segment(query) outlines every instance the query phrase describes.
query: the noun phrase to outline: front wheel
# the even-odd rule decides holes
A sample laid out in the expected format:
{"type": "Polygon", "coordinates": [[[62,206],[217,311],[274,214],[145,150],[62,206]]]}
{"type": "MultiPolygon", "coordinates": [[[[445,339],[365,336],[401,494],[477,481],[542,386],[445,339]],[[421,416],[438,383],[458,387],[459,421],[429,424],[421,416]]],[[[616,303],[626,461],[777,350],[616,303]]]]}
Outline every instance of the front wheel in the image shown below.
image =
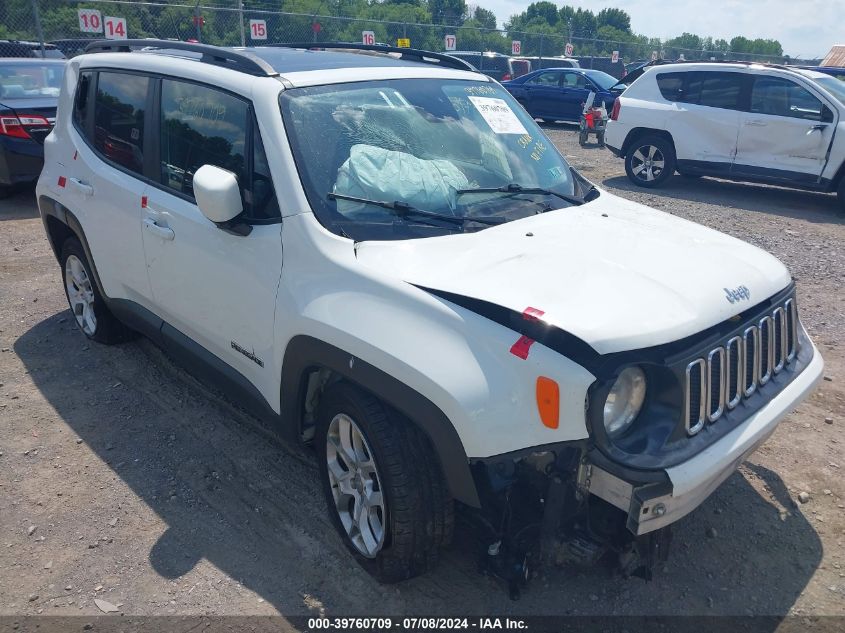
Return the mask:
{"type": "Polygon", "coordinates": [[[68,238],[63,244],[61,258],[65,293],[71,310],[79,328],[89,339],[106,344],[112,344],[125,341],[134,337],[134,333],[119,321],[109,310],[95,283],[91,268],[81,243],[75,238],[68,238]]]}
{"type": "Polygon", "coordinates": [[[660,187],[674,174],[676,163],[676,158],[673,145],[665,138],[658,136],[645,136],[633,143],[626,153],[625,166],[627,176],[636,185],[649,188],[660,187]]]}
{"type": "Polygon", "coordinates": [[[582,147],[586,146],[586,145],[588,141],[589,134],[587,130],[583,129],[581,129],[579,133],[579,145],[582,147]]]}
{"type": "Polygon", "coordinates": [[[440,549],[450,541],[453,523],[453,507],[438,461],[426,437],[408,421],[369,394],[348,383],[340,382],[328,388],[318,407],[316,441],[322,484],[333,522],[347,547],[360,564],[379,581],[388,583],[401,581],[424,573],[436,563],[440,549]]]}

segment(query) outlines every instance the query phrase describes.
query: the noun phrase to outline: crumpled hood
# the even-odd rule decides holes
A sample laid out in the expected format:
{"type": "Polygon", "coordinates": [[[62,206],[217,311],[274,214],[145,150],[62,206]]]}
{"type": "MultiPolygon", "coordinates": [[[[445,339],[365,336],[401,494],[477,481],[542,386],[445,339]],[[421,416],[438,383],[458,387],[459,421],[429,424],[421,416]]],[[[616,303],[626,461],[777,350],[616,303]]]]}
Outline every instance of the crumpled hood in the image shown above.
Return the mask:
{"type": "Polygon", "coordinates": [[[493,303],[520,312],[529,307],[544,311],[543,320],[584,340],[601,354],[648,347],[678,340],[728,319],[785,288],[792,281],[787,270],[776,258],[756,247],[713,230],[603,192],[598,199],[586,205],[554,211],[473,233],[391,242],[362,242],[356,252],[360,263],[420,287],[448,292],[493,303]],[[750,298],[730,302],[726,292],[743,286],[750,291],[750,298]]]}

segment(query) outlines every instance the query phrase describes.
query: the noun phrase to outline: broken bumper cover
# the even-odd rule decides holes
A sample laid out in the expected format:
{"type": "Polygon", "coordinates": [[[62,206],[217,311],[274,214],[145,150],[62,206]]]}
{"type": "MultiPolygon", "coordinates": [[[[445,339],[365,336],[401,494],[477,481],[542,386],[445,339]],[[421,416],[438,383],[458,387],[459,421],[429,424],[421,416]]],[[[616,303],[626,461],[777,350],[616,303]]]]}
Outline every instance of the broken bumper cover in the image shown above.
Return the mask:
{"type": "Polygon", "coordinates": [[[804,371],[766,405],[725,436],[688,460],[665,470],[666,476],[662,482],[640,483],[622,473],[614,474],[612,464],[597,460],[584,464],[579,478],[583,487],[591,493],[628,513],[627,527],[633,534],[642,535],[674,523],[696,508],[760,445],[773,433],[779,422],[813,390],[822,378],[824,365],[821,355],[813,347],[813,357],[804,371]]]}

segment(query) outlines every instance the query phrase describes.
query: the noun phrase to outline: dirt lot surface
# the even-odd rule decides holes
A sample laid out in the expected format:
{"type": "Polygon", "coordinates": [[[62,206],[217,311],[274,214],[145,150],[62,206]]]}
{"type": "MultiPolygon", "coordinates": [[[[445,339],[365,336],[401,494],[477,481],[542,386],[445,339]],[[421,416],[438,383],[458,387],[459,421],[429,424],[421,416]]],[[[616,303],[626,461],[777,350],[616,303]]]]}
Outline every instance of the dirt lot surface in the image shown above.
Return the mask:
{"type": "Polygon", "coordinates": [[[95,598],[109,601],[125,614],[489,614],[845,614],[845,250],[845,224],[833,198],[767,187],[678,177],[660,191],[637,190],[625,179],[622,162],[596,147],[579,148],[572,127],[549,126],[547,132],[572,163],[597,184],[617,194],[724,231],[770,250],[787,264],[797,279],[802,319],[826,358],[826,379],[815,393],[783,422],[773,437],[699,509],[677,524],[670,560],[651,583],[616,577],[603,569],[557,569],[534,581],[520,602],[510,602],[500,583],[478,574],[469,536],[459,526],[455,543],[433,574],[395,586],[380,586],[354,564],[331,526],[309,455],[274,438],[263,426],[190,377],[146,340],[109,348],[91,343],[78,331],[66,305],[58,268],[47,243],[30,190],[0,203],[0,615],[98,614],[95,598]]]}

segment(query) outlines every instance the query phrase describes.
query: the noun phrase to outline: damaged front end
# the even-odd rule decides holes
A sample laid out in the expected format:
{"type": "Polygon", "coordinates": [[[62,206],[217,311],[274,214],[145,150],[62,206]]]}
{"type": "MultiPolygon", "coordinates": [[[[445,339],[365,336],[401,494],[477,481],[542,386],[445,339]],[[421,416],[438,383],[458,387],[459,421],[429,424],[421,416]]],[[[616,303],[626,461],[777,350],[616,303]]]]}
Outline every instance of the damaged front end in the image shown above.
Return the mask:
{"type": "MultiPolygon", "coordinates": [[[[477,461],[472,466],[483,507],[471,517],[482,536],[480,571],[502,579],[507,585],[511,599],[516,600],[532,575],[546,566],[568,566],[589,567],[602,564],[624,576],[636,576],[650,581],[654,565],[666,559],[672,534],[667,526],[644,533],[631,518],[631,513],[619,507],[623,496],[616,505],[602,497],[614,493],[596,494],[596,490],[606,491],[608,473],[592,464],[586,446],[577,445],[477,461]]],[[[657,490],[669,484],[655,479],[644,482],[647,489],[657,490]]],[[[625,490],[616,491],[624,496],[625,490]]]]}

